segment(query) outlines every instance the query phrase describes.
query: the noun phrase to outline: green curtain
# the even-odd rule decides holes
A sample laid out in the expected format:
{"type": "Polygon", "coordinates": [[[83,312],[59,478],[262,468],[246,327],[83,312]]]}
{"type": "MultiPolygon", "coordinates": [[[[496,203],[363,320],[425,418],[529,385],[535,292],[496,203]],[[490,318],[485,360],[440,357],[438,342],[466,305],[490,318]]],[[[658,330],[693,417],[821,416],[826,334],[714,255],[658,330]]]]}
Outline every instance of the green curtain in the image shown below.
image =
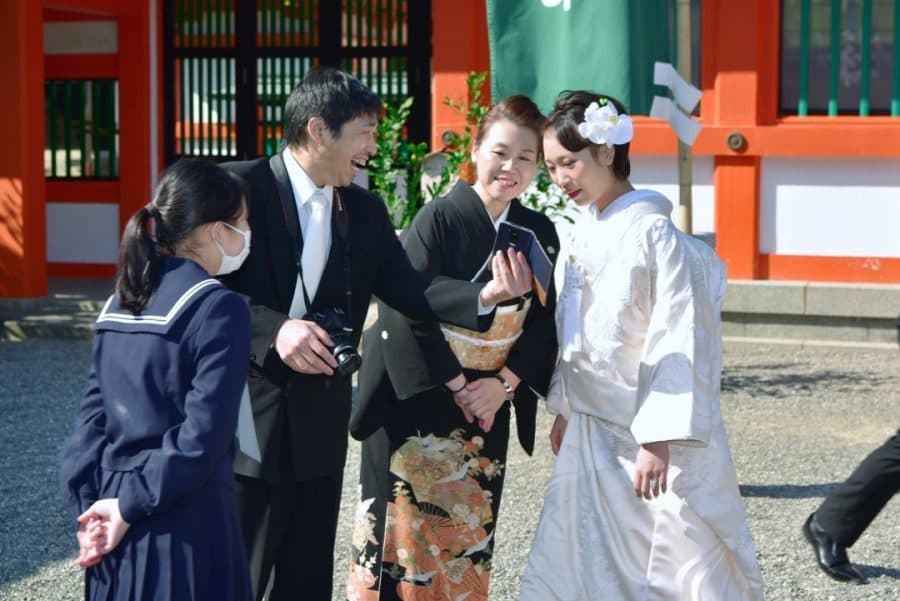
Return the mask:
{"type": "Polygon", "coordinates": [[[564,90],[585,89],[610,95],[622,101],[632,114],[648,114],[654,93],[666,93],[653,87],[653,65],[655,61],[673,62],[671,38],[675,2],[668,0],[486,0],[490,43],[492,97],[495,101],[512,94],[527,94],[545,111],[550,109],[558,93],[564,90]]]}

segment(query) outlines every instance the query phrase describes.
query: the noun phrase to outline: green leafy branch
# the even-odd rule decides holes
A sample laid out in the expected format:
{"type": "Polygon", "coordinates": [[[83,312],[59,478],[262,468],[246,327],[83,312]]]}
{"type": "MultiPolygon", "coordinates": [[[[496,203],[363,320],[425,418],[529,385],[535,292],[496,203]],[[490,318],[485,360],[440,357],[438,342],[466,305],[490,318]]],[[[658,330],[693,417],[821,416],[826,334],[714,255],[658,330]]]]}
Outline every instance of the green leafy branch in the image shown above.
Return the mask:
{"type": "Polygon", "coordinates": [[[427,143],[423,142],[416,143],[406,140],[404,130],[410,114],[413,101],[413,97],[409,97],[398,104],[385,103],[385,113],[378,125],[376,133],[377,154],[368,161],[368,172],[370,180],[370,189],[383,199],[388,209],[393,225],[400,230],[407,227],[423,204],[425,200],[420,190],[422,171],[421,166],[427,152],[427,143]],[[406,190],[401,189],[401,180],[406,190]]]}
{"type": "Polygon", "coordinates": [[[468,99],[464,100],[456,100],[446,97],[442,103],[465,117],[465,124],[462,132],[448,131],[443,141],[445,145],[444,151],[447,156],[447,162],[438,180],[428,188],[428,196],[432,198],[438,197],[446,193],[454,178],[460,174],[465,165],[472,169],[470,153],[473,137],[481,120],[490,107],[483,100],[483,90],[487,75],[487,72],[469,72],[466,81],[468,99]]]}

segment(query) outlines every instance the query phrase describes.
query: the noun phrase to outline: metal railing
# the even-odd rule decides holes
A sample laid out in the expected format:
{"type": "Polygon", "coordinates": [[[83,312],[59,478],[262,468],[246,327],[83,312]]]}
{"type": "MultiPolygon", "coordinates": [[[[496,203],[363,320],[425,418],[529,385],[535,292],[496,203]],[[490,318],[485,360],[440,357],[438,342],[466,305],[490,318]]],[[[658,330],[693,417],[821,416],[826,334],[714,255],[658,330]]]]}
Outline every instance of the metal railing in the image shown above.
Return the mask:
{"type": "Polygon", "coordinates": [[[113,79],[92,80],[45,80],[45,176],[49,178],[118,178],[119,133],[118,126],[118,81],[113,79]]]}
{"type": "Polygon", "coordinates": [[[821,114],[830,116],[853,115],[864,117],[875,114],[900,116],[900,46],[896,43],[900,35],[900,0],[784,0],[782,4],[781,97],[781,113],[802,116],[821,114]]]}
{"type": "MultiPolygon", "coordinates": [[[[167,28],[171,71],[167,113],[168,147],[173,156],[193,155],[223,158],[273,154],[281,143],[283,106],[291,90],[317,64],[333,64],[355,75],[386,101],[395,103],[414,93],[410,72],[413,65],[429,65],[429,56],[420,57],[423,33],[419,32],[414,48],[410,39],[410,13],[423,10],[410,4],[413,0],[257,0],[248,3],[232,0],[169,0],[167,28]]],[[[428,93],[429,81],[420,82],[417,94],[428,93]]],[[[427,103],[420,101],[421,111],[428,111],[427,103]]]]}

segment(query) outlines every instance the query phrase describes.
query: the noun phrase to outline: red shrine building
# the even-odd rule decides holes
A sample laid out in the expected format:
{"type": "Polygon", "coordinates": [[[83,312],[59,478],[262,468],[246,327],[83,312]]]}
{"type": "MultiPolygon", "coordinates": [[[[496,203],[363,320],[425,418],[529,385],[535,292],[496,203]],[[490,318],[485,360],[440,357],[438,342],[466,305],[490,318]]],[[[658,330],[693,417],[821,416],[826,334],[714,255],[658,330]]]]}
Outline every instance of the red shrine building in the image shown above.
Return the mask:
{"type": "MultiPolygon", "coordinates": [[[[333,65],[352,72],[390,103],[414,96],[414,109],[407,126],[409,137],[440,149],[443,132],[462,127],[465,119],[443,101],[465,97],[468,72],[492,70],[485,0],[0,0],[0,67],[6,79],[0,99],[0,126],[5,142],[0,149],[0,298],[45,296],[49,277],[108,278],[114,274],[120,233],[129,216],[147,201],[162,169],[181,156],[202,156],[217,160],[249,158],[278,150],[282,104],[295,83],[314,65],[333,65]]],[[[896,284],[900,282],[900,6],[897,0],[693,0],[698,26],[694,44],[699,66],[695,81],[704,93],[698,118],[703,127],[693,147],[693,230],[713,231],[731,279],[896,284]]],[[[636,114],[632,180],[638,187],[655,187],[674,200],[678,198],[677,140],[668,123],[636,114]]],[[[521,0],[542,3],[548,10],[561,8],[559,0],[521,0]]]]}

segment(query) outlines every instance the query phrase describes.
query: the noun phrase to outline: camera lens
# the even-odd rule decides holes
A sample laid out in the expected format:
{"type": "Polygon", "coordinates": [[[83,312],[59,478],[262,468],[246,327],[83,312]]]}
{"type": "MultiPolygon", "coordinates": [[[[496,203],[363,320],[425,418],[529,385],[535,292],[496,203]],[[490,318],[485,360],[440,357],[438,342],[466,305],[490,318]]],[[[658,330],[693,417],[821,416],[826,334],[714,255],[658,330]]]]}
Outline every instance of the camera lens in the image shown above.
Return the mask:
{"type": "Polygon", "coordinates": [[[351,375],[361,367],[361,358],[351,344],[339,344],[334,347],[333,354],[338,364],[337,371],[340,376],[347,376],[351,375]]]}

